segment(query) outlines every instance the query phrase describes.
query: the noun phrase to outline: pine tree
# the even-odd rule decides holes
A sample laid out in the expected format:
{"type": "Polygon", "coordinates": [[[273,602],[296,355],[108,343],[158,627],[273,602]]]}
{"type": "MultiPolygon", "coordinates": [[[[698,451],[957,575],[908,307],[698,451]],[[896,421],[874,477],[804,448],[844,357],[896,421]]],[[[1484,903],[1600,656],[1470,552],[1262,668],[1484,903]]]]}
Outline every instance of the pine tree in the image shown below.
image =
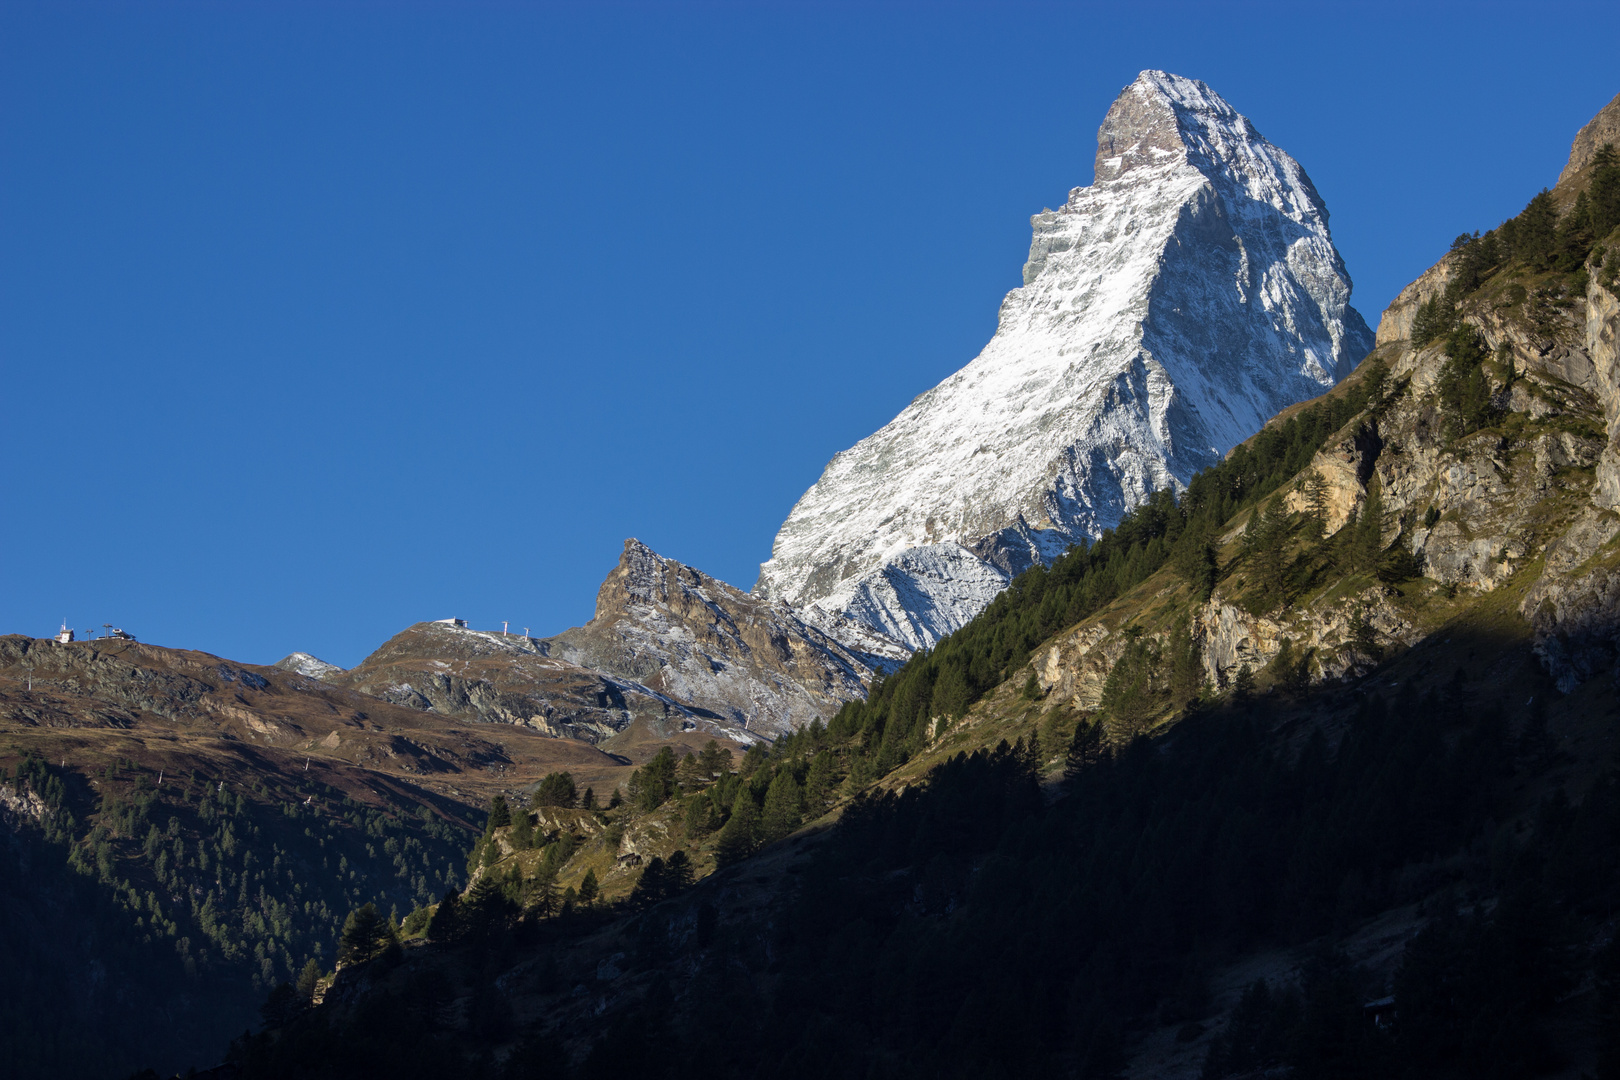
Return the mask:
{"type": "Polygon", "coordinates": [[[1033,701],[1039,700],[1042,694],[1040,683],[1033,667],[1031,667],[1021,691],[1021,696],[1024,700],[1033,701]]]}
{"type": "Polygon", "coordinates": [[[711,739],[704,747],[700,759],[701,766],[704,777],[710,780],[719,779],[731,770],[732,755],[731,751],[723,747],[715,740],[711,739]]]}
{"type": "Polygon", "coordinates": [[[1416,348],[1420,348],[1448,334],[1456,324],[1457,316],[1455,301],[1448,295],[1438,294],[1420,304],[1415,314],[1411,332],[1411,343],[1416,348]]]}
{"type": "Polygon", "coordinates": [[[1530,202],[1517,218],[1517,227],[1514,245],[1514,254],[1521,261],[1535,269],[1544,269],[1556,251],[1558,219],[1556,207],[1548,190],[1542,189],[1530,202]]]}
{"type": "Polygon", "coordinates": [[[812,760],[805,784],[805,816],[809,819],[820,817],[828,808],[835,782],[835,758],[829,750],[821,750],[812,760]]]}
{"type": "Polygon", "coordinates": [[[588,869],[579,887],[578,894],[578,903],[583,907],[589,907],[594,904],[599,894],[599,887],[598,880],[593,869],[588,869]]]}
{"type": "Polygon", "coordinates": [[[445,893],[436,909],[428,927],[428,938],[436,942],[451,942],[461,939],[465,930],[465,921],[462,917],[461,904],[459,892],[453,886],[445,893]]]}
{"type": "Polygon", "coordinates": [[[1584,189],[1578,195],[1570,210],[1561,221],[1558,229],[1556,261],[1559,269],[1567,271],[1579,268],[1585,261],[1593,243],[1593,217],[1590,198],[1584,189]]]}
{"type": "Polygon", "coordinates": [[[393,929],[380,914],[374,903],[368,903],[349,914],[342,929],[338,956],[340,962],[357,963],[370,959],[380,952],[392,936],[393,929]]]}
{"type": "Polygon", "coordinates": [[[1232,694],[1233,701],[1237,703],[1245,703],[1253,698],[1255,686],[1255,678],[1249,664],[1245,663],[1239,667],[1234,680],[1232,694]]]}
{"type": "Polygon", "coordinates": [[[784,767],[778,771],[767,792],[759,832],[759,843],[764,844],[773,843],[789,835],[802,821],[802,791],[795,779],[790,768],[784,767]]]}
{"type": "Polygon", "coordinates": [[[593,812],[597,809],[597,804],[595,794],[593,788],[587,787],[584,791],[580,801],[581,808],[593,812]]]}
{"type": "Polygon", "coordinates": [[[319,962],[313,957],[309,957],[300,972],[295,987],[300,999],[306,1006],[314,1003],[315,994],[323,974],[319,962]]]}
{"type": "Polygon", "coordinates": [[[1170,561],[1175,572],[1186,581],[1201,601],[1208,601],[1218,579],[1218,561],[1213,542],[1214,531],[1207,519],[1200,517],[1189,522],[1182,532],[1171,552],[1170,561]]]}
{"type": "Polygon", "coordinates": [[[1382,550],[1383,516],[1381,490],[1381,481],[1375,472],[1369,479],[1366,490],[1366,501],[1357,520],[1352,553],[1353,569],[1360,572],[1369,572],[1375,569],[1382,550]]]}
{"type": "MultiPolygon", "coordinates": [[[[557,913],[559,902],[555,870],[539,873],[527,883],[524,892],[524,908],[542,918],[548,918],[557,913]]],[[[595,882],[593,876],[592,883],[594,889],[595,882]]]]}
{"type": "Polygon", "coordinates": [[[668,867],[662,857],[654,856],[647,862],[630,895],[630,901],[633,907],[646,907],[658,903],[670,894],[668,867]]]}
{"type": "Polygon", "coordinates": [[[1244,541],[1253,580],[1264,608],[1268,609],[1287,600],[1285,585],[1287,562],[1286,538],[1288,522],[1287,514],[1275,499],[1254,510],[1245,531],[1244,541]]]}
{"type": "Polygon", "coordinates": [[[1620,157],[1612,144],[1605,144],[1594,156],[1592,178],[1589,187],[1592,231],[1596,240],[1600,242],[1606,240],[1611,231],[1620,226],[1620,157]]]}
{"type": "Polygon", "coordinates": [[[510,809],[504,795],[498,794],[492,798],[486,826],[486,836],[491,833],[493,829],[510,825],[511,819],[510,809]]]}
{"type": "Polygon", "coordinates": [[[711,801],[705,793],[688,797],[686,811],[683,817],[683,825],[688,837],[696,838],[705,835],[713,829],[713,818],[711,801]]]}
{"type": "Polygon", "coordinates": [[[670,857],[666,864],[667,882],[670,894],[678,893],[691,885],[695,876],[693,867],[685,851],[678,848],[670,857]]]}
{"type": "Polygon", "coordinates": [[[1319,470],[1313,470],[1302,484],[1308,519],[1308,538],[1313,542],[1320,542],[1325,535],[1327,522],[1330,487],[1326,479],[1319,470]]]}
{"type": "Polygon", "coordinates": [[[717,863],[723,867],[747,858],[756,848],[759,823],[759,811],[745,787],[738,794],[730,816],[717,837],[715,851],[717,863]]]}
{"type": "Polygon", "coordinates": [[[534,802],[535,806],[570,808],[575,805],[577,797],[575,781],[569,772],[564,771],[545,775],[535,790],[534,802]]]}
{"type": "Polygon", "coordinates": [[[528,810],[520,808],[514,816],[509,838],[515,850],[526,851],[533,847],[535,836],[533,821],[528,810]]]}
{"type": "Polygon", "coordinates": [[[1453,437],[1461,437],[1495,421],[1497,412],[1491,401],[1491,386],[1481,366],[1488,355],[1484,338],[1474,326],[1463,324],[1448,335],[1446,348],[1448,357],[1437,383],[1437,392],[1447,417],[1448,429],[1453,437]]]}
{"type": "Polygon", "coordinates": [[[693,753],[689,752],[678,762],[675,775],[676,782],[681,790],[688,792],[696,790],[704,781],[702,773],[702,765],[693,753]]]}
{"type": "Polygon", "coordinates": [[[1101,762],[1104,754],[1103,727],[1100,722],[1081,719],[1077,724],[1065,757],[1065,777],[1073,778],[1101,762]]]}
{"type": "Polygon", "coordinates": [[[274,987],[261,1007],[260,1012],[262,1022],[265,1029],[277,1029],[284,1026],[303,1011],[297,992],[291,984],[284,981],[274,987]]]}

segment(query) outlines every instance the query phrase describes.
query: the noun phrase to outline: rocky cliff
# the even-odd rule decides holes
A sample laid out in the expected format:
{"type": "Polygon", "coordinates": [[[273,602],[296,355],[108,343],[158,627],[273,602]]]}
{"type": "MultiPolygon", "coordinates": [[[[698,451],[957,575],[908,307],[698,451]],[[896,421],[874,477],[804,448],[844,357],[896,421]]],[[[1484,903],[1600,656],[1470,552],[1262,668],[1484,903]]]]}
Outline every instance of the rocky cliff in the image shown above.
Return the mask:
{"type": "Polygon", "coordinates": [[[602,584],[592,621],[539,643],[543,653],[609,676],[632,680],[674,700],[717,714],[740,729],[773,737],[820,718],[827,721],[844,702],[861,697],[872,672],[868,659],[798,617],[787,605],[754,597],[699,571],[662,557],[635,539],[627,541],[619,563],[602,584]]]}
{"type": "Polygon", "coordinates": [[[1349,371],[1373,345],[1372,334],[1349,303],[1350,281],[1329,236],[1327,209],[1303,169],[1205,84],[1149,70],[1121,93],[1099,130],[1094,184],[1075,189],[1064,206],[1037,214],[1023,286],[1006,296],[994,339],[972,363],[917,399],[885,428],[834,458],[784,522],[755,589],[758,596],[787,600],[829,631],[851,641],[857,627],[914,648],[928,646],[976,615],[1014,574],[1110,527],[1152,490],[1183,483],[1286,406],[1319,394],[1349,371]]]}

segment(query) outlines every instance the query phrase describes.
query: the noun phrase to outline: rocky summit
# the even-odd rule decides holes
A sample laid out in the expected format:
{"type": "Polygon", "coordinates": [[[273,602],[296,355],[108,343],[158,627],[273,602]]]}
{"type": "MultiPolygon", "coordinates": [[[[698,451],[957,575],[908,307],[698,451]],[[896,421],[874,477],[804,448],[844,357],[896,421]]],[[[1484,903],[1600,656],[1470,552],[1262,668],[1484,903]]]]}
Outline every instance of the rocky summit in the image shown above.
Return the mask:
{"type": "Polygon", "coordinates": [[[600,589],[593,620],[541,643],[545,653],[606,675],[634,681],[672,699],[693,704],[750,733],[774,737],[832,715],[843,703],[862,696],[873,671],[866,659],[800,618],[786,605],[756,598],[697,570],[661,556],[637,540],[627,540],[620,560],[600,589]]]}
{"type": "Polygon", "coordinates": [[[1202,82],[1147,70],[1114,101],[1099,131],[1094,184],[1073,190],[1064,206],[1037,214],[1023,285],[1004,298],[995,337],[973,362],[918,398],[883,429],[835,457],[784,522],[754,590],[761,597],[786,600],[836,637],[869,651],[882,638],[909,649],[926,647],[968,622],[1019,572],[1111,527],[1156,489],[1180,487],[1283,409],[1334,386],[1374,346],[1373,334],[1349,302],[1351,283],[1329,234],[1327,207],[1299,164],[1202,82]]]}

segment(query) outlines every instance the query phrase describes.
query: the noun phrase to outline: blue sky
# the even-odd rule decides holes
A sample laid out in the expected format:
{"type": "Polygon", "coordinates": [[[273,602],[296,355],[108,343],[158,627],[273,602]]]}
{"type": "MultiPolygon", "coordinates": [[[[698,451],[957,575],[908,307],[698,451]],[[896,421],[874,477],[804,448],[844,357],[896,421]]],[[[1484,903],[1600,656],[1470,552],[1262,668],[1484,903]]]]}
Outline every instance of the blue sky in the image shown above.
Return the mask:
{"type": "Polygon", "coordinates": [[[1204,79],[1306,167],[1324,197],[1368,322],[1462,230],[1491,227],[1556,178],[1575,130],[1620,89],[1620,5],[734,4],[8,4],[0,5],[0,346],[6,462],[0,482],[0,633],[113,623],[152,641],[264,663],[301,648],[348,667],[409,622],[452,615],[551,634],[590,617],[596,589],[628,535],[746,589],[785,514],[832,454],[865,436],[982,348],[1028,251],[1028,216],[1090,181],[1096,127],[1116,93],[1146,66],[1204,79]]]}

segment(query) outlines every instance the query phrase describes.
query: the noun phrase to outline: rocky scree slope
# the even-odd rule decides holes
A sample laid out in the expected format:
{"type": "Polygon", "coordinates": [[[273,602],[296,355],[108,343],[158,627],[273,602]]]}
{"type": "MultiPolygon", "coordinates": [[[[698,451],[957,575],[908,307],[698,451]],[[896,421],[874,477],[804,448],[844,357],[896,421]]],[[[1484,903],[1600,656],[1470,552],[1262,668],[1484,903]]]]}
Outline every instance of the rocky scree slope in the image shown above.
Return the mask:
{"type": "Polygon", "coordinates": [[[976,615],[1013,575],[1103,531],[1155,489],[1182,484],[1287,405],[1315,396],[1347,373],[1373,346],[1373,336],[1349,302],[1350,280],[1329,236],[1327,208],[1301,167],[1203,83],[1149,70],[1123,91],[1099,129],[1094,185],[1075,189],[1064,207],[1036,215],[1024,286],[1007,295],[994,339],[972,363],[917,399],[885,428],[834,458],[784,522],[754,592],[790,602],[810,620],[859,649],[884,636],[910,650],[929,646],[976,615]]]}

